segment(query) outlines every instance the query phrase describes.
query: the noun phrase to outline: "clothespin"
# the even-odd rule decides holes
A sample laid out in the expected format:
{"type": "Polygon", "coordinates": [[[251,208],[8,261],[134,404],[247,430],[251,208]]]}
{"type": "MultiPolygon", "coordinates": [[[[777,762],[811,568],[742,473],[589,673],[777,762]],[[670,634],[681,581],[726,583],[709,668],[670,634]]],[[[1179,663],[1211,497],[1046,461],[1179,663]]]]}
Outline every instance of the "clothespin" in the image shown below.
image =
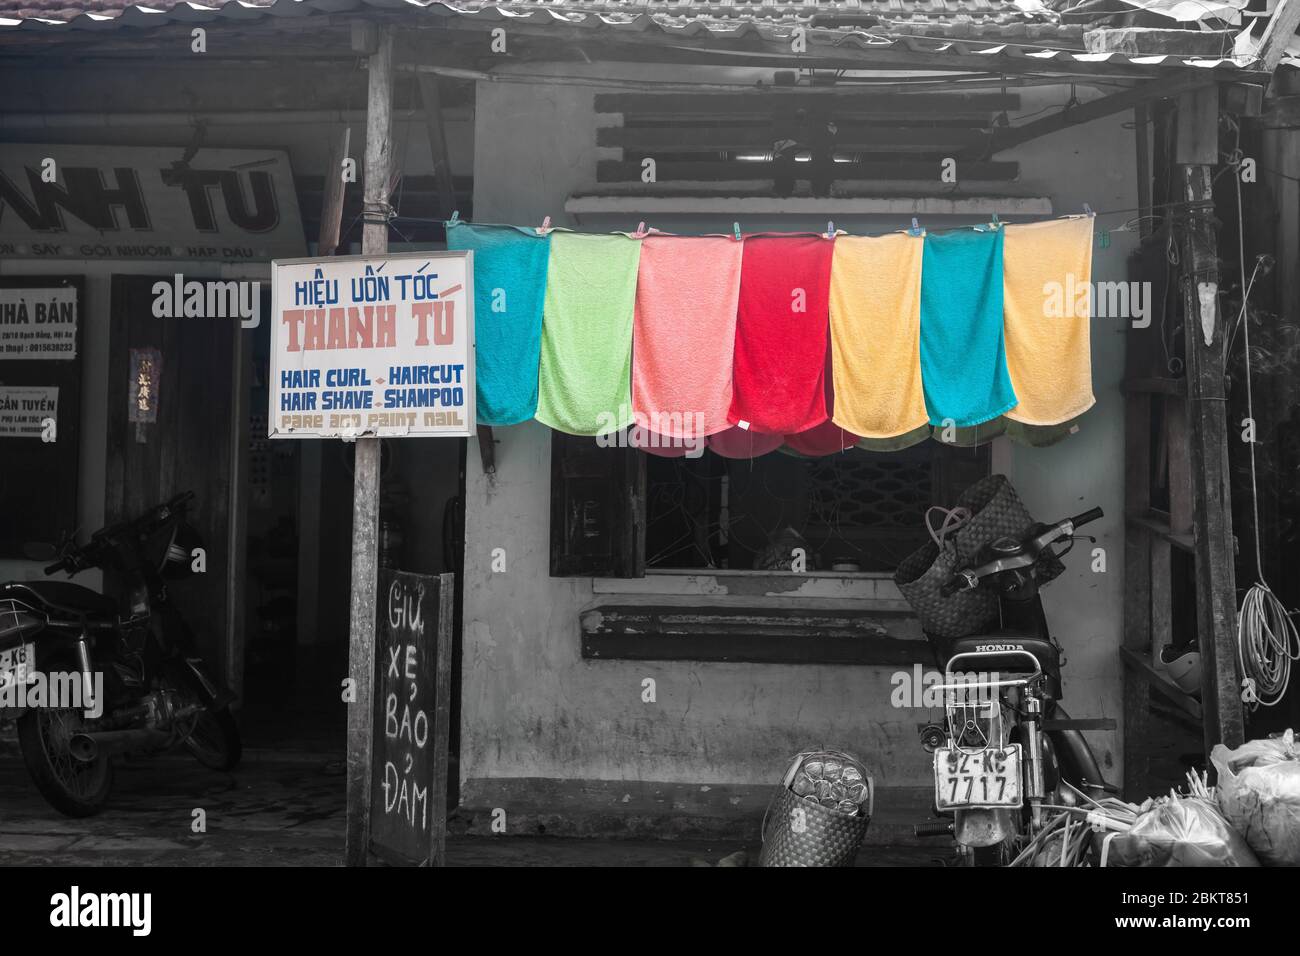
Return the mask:
{"type": "Polygon", "coordinates": [[[1091,217],[1095,217],[1095,213],[1087,202],[1083,203],[1083,208],[1085,215],[1091,217]]]}
{"type": "Polygon", "coordinates": [[[643,221],[639,223],[635,235],[639,237],[646,235],[646,223],[643,221]]]}
{"type": "Polygon", "coordinates": [[[738,242],[742,239],[740,227],[738,222],[733,222],[733,229],[734,237],[738,242]]]}
{"type": "Polygon", "coordinates": [[[453,225],[459,223],[459,211],[455,209],[451,218],[448,222],[449,225],[453,225]]]}
{"type": "Polygon", "coordinates": [[[835,235],[835,230],[833,221],[828,221],[827,226],[826,234],[826,238],[833,239],[835,235]]]}
{"type": "Polygon", "coordinates": [[[996,212],[995,211],[992,215],[991,227],[995,229],[1000,228],[1002,224],[996,212]]]}
{"type": "Polygon", "coordinates": [[[551,229],[551,223],[552,221],[550,216],[545,216],[541,226],[536,228],[539,235],[546,235],[551,229]]]}
{"type": "Polygon", "coordinates": [[[911,226],[907,233],[912,236],[921,236],[922,232],[917,218],[913,217],[911,220],[911,226]]]}

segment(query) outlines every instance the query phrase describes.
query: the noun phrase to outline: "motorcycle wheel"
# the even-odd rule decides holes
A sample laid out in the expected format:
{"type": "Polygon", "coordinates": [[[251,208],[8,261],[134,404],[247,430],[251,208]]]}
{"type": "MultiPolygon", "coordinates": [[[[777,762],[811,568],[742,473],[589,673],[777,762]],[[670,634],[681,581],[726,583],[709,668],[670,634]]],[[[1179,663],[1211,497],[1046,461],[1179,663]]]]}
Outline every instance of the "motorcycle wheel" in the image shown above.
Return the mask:
{"type": "Polygon", "coordinates": [[[185,747],[202,764],[210,769],[224,772],[232,770],[238,765],[242,756],[242,742],[235,720],[227,707],[215,712],[205,709],[199,714],[193,728],[185,741],[185,747]]]}
{"type": "Polygon", "coordinates": [[[29,711],[17,720],[18,736],[24,762],[35,785],[44,798],[58,811],[70,817],[86,817],[99,812],[106,803],[112,784],[112,764],[109,754],[101,754],[94,761],[83,763],[73,758],[68,745],[72,736],[87,727],[81,711],[71,708],[38,708],[29,711]]]}

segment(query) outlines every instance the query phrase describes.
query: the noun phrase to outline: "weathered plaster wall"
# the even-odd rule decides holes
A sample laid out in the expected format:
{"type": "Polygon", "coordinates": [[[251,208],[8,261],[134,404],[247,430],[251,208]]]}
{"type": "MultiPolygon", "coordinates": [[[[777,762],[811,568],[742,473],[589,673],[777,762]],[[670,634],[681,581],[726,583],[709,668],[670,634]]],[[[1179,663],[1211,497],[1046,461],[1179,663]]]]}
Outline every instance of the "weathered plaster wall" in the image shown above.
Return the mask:
{"type": "MultiPolygon", "coordinates": [[[[476,796],[492,793],[491,778],[534,777],[742,783],[770,783],[792,753],[811,743],[855,750],[871,764],[883,786],[926,786],[929,767],[914,730],[924,711],[894,709],[889,702],[891,668],[583,661],[579,652],[578,610],[593,599],[592,580],[549,578],[549,430],[534,423],[497,430],[497,475],[486,479],[471,447],[467,491],[461,775],[476,796]],[[493,574],[489,566],[492,548],[506,549],[507,571],[493,574]],[[641,701],[641,681],[654,677],[659,697],[652,705],[641,701]]],[[[1098,407],[1085,418],[1081,432],[1057,448],[1002,450],[1015,482],[1035,515],[1047,520],[1100,504],[1108,514],[1098,533],[1108,561],[1106,574],[1090,573],[1086,548],[1076,552],[1065,575],[1045,592],[1048,614],[1067,652],[1066,702],[1080,716],[1120,715],[1120,677],[1116,655],[1121,629],[1122,414],[1118,386],[1124,342],[1114,323],[1094,323],[1092,343],[1098,407]]],[[[480,222],[565,223],[562,206],[569,193],[594,185],[592,88],[480,84],[476,104],[475,213],[480,222]]],[[[1123,114],[1018,149],[1023,186],[1054,199],[1058,213],[1135,207],[1133,135],[1123,114]]],[[[1123,279],[1132,233],[1116,233],[1109,248],[1095,252],[1096,279],[1123,279]]],[[[1098,735],[1093,740],[1112,779],[1119,779],[1117,735],[1098,735]]],[[[1066,100],[1060,90],[1024,98],[1024,114],[1066,100]]],[[[744,227],[824,228],[824,224],[791,216],[744,227]]],[[[840,221],[838,227],[865,231],[899,227],[898,221],[840,221]]],[[[684,231],[730,231],[730,221],[678,225],[684,231]]],[[[636,222],[592,219],[585,228],[634,228],[636,222]]],[[[954,221],[926,223],[933,229],[958,224],[954,221]]]]}

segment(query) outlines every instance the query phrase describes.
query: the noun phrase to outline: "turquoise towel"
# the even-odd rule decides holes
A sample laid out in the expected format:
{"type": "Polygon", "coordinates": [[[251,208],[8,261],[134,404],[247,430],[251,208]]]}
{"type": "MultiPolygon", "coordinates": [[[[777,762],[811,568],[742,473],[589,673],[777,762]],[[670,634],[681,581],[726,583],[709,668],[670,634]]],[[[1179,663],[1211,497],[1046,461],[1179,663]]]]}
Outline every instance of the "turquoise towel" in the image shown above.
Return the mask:
{"type": "Polygon", "coordinates": [[[532,419],[536,413],[543,305],[551,238],[538,236],[534,231],[510,226],[486,226],[455,222],[447,225],[447,249],[473,251],[474,266],[477,424],[504,427],[532,419]]]}
{"type": "Polygon", "coordinates": [[[920,320],[920,355],[925,402],[932,425],[943,426],[950,422],[963,429],[996,418],[1018,404],[1006,366],[1003,331],[1003,234],[1001,228],[984,231],[964,230],[941,234],[927,234],[924,241],[920,320]]]}

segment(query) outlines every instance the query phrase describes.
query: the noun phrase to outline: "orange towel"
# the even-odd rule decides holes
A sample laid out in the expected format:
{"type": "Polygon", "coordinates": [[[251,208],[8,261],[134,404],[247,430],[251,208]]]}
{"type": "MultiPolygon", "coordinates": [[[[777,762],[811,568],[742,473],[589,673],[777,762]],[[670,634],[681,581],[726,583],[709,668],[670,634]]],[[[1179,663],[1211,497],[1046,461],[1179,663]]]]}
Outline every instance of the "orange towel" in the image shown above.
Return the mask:
{"type": "Polygon", "coordinates": [[[836,239],[830,281],[830,321],[835,401],[833,422],[852,434],[869,438],[889,438],[911,432],[929,421],[922,383],[919,344],[923,238],[901,233],[877,237],[840,236],[836,239]]]}
{"type": "Polygon", "coordinates": [[[1007,418],[1030,426],[1056,425],[1078,417],[1096,402],[1092,391],[1090,345],[1090,295],[1093,219],[1088,215],[1004,227],[1004,330],[1007,367],[1019,404],[1005,413],[1007,418]]]}

